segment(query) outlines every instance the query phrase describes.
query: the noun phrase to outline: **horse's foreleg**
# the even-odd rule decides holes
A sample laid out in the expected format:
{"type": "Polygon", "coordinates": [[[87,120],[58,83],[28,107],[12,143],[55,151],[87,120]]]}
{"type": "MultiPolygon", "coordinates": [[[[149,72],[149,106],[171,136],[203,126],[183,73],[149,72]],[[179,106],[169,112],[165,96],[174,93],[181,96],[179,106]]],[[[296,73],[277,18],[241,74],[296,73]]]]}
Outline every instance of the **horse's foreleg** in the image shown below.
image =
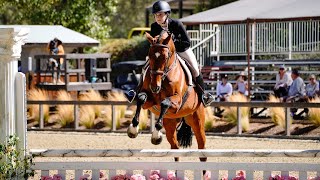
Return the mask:
{"type": "Polygon", "coordinates": [[[144,92],[142,92],[138,94],[137,101],[137,105],[136,112],[131,124],[130,125],[127,131],[127,133],[130,138],[134,138],[137,137],[139,128],[138,126],[139,124],[139,118],[142,105],[147,101],[147,94],[144,92]]]}
{"type": "Polygon", "coordinates": [[[170,107],[171,105],[171,103],[170,98],[167,98],[161,102],[161,108],[159,117],[155,125],[155,130],[153,131],[151,140],[152,144],[157,145],[161,143],[162,139],[162,133],[159,131],[162,129],[163,125],[163,118],[166,113],[170,107]]]}

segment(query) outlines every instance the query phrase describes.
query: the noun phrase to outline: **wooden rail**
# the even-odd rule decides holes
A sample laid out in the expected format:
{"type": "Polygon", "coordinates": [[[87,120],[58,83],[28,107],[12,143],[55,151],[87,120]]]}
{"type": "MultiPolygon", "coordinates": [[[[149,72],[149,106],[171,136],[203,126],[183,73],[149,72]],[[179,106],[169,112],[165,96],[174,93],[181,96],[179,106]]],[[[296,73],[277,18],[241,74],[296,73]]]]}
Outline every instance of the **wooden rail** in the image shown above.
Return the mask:
{"type": "Polygon", "coordinates": [[[111,61],[110,59],[111,55],[106,53],[99,54],[77,54],[55,55],[35,55],[36,63],[37,85],[38,87],[50,90],[54,90],[65,89],[68,91],[80,91],[92,89],[99,90],[109,90],[113,87],[110,80],[111,66],[111,61]],[[85,73],[87,68],[83,69],[80,65],[82,59],[88,62],[93,59],[96,60],[103,60],[104,67],[98,67],[98,63],[96,62],[95,67],[92,67],[91,72],[94,69],[95,73],[100,73],[100,75],[97,74],[97,78],[99,76],[103,77],[107,81],[103,82],[93,82],[92,84],[88,78],[84,81],[81,80],[81,76],[85,73]],[[48,73],[58,72],[59,71],[64,75],[64,84],[54,84],[46,82],[41,82],[41,75],[46,77],[48,73]],[[47,64],[44,71],[43,66],[44,62],[47,63],[50,58],[56,59],[58,64],[60,65],[60,61],[58,59],[62,58],[66,61],[63,64],[64,68],[60,70],[55,70],[52,69],[48,70],[47,64]],[[70,82],[70,74],[77,74],[77,82],[70,82]],[[71,69],[68,61],[76,60],[76,65],[75,69],[71,69]]]}
{"type": "MultiPolygon", "coordinates": [[[[320,103],[303,103],[305,102],[297,103],[290,103],[262,102],[258,102],[214,102],[210,105],[213,107],[236,107],[238,112],[237,119],[237,134],[242,134],[242,130],[241,121],[240,116],[241,118],[241,114],[240,107],[259,107],[263,108],[268,107],[283,107],[285,110],[285,115],[286,123],[285,132],[286,136],[290,136],[290,108],[320,108],[320,103]]],[[[40,125],[40,129],[44,128],[43,105],[74,105],[74,117],[75,121],[74,121],[76,131],[79,127],[79,105],[111,105],[112,109],[112,131],[116,131],[115,106],[120,105],[133,105],[125,101],[116,101],[118,102],[112,101],[32,101],[28,100],[26,104],[37,104],[41,107],[39,109],[40,125]]],[[[150,132],[153,132],[154,125],[155,121],[155,117],[151,112],[150,128],[150,132]]]]}

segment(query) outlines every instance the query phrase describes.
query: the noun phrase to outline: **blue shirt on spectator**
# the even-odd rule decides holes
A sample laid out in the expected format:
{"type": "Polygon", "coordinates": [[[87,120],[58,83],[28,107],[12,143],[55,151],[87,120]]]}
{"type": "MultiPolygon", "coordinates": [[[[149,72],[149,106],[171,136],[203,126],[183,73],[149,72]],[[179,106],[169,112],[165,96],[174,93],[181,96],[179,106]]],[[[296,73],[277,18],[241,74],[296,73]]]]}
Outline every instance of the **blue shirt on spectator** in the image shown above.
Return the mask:
{"type": "Polygon", "coordinates": [[[305,85],[303,79],[300,77],[296,77],[298,78],[294,79],[289,89],[288,95],[289,97],[296,96],[304,96],[306,95],[305,90],[305,85]]]}

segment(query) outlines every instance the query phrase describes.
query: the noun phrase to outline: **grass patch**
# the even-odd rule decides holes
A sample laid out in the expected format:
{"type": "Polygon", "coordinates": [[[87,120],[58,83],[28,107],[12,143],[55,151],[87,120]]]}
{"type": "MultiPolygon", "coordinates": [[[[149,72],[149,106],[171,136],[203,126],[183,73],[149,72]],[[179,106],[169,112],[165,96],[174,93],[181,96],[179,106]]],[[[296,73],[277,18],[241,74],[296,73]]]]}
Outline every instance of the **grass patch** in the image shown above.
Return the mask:
{"type": "MultiPolygon", "coordinates": [[[[241,107],[240,109],[241,115],[240,119],[242,127],[242,130],[245,132],[249,131],[249,120],[250,108],[248,107],[241,107]]],[[[225,109],[224,113],[223,111],[223,115],[227,120],[228,122],[234,125],[237,125],[237,108],[235,107],[224,107],[225,109]]],[[[248,102],[248,101],[247,97],[239,93],[237,93],[230,96],[230,102],[248,102]]]]}
{"type": "Polygon", "coordinates": [[[212,107],[208,106],[210,107],[206,107],[205,110],[205,126],[204,124],[205,131],[211,131],[216,120],[216,117],[214,115],[214,111],[213,113],[212,107]]]}
{"type": "MultiPolygon", "coordinates": [[[[114,111],[116,119],[115,118],[116,123],[116,127],[119,128],[120,128],[121,124],[121,119],[125,117],[125,114],[127,107],[126,105],[118,105],[120,106],[115,106],[115,111],[114,111]]],[[[126,101],[126,99],[124,95],[121,91],[112,91],[108,92],[106,100],[109,101],[126,101]]],[[[110,122],[112,118],[112,113],[108,113],[107,115],[106,113],[106,120],[108,120],[110,121],[105,123],[107,124],[113,124],[110,122]]],[[[111,107],[112,106],[109,106],[110,110],[108,110],[106,111],[112,112],[111,107]]],[[[106,110],[108,108],[107,106],[106,110]]]]}
{"type": "MultiPolygon", "coordinates": [[[[45,101],[49,100],[48,94],[47,91],[35,88],[36,89],[33,89],[29,90],[28,96],[28,100],[37,101],[45,101]]],[[[40,121],[39,109],[39,105],[28,105],[29,112],[31,117],[34,119],[39,123],[40,121]]],[[[49,118],[49,105],[43,105],[43,110],[44,122],[47,123],[49,118]]]]}
{"type": "MultiPolygon", "coordinates": [[[[270,116],[275,125],[277,125],[283,128],[285,128],[286,124],[285,115],[285,109],[281,107],[270,107],[269,114],[270,112],[270,116]]],[[[276,103],[280,103],[281,101],[280,99],[275,97],[274,95],[270,95],[269,98],[270,99],[266,102],[276,103]]],[[[292,123],[292,117],[290,120],[290,123],[292,123]]]]}
{"type": "Polygon", "coordinates": [[[88,129],[92,129],[94,127],[95,115],[95,111],[93,107],[91,106],[85,106],[85,108],[80,108],[80,125],[81,125],[88,129]]]}
{"type": "MultiPolygon", "coordinates": [[[[74,122],[74,106],[72,105],[57,105],[57,109],[59,118],[57,122],[57,123],[61,125],[61,127],[65,127],[68,126],[74,122]]],[[[64,90],[60,90],[62,91],[58,91],[57,96],[57,100],[60,101],[72,101],[73,99],[69,93],[64,90]]]]}
{"type": "MultiPolygon", "coordinates": [[[[79,101],[103,101],[103,97],[101,96],[99,92],[92,90],[90,90],[90,91],[81,95],[79,99],[81,100],[79,101]]],[[[91,106],[93,109],[95,114],[95,118],[97,118],[101,116],[101,113],[102,109],[101,105],[84,105],[87,106],[91,106]]]]}
{"type": "MultiPolygon", "coordinates": [[[[309,120],[317,127],[319,127],[320,125],[320,108],[309,108],[309,120]]],[[[310,101],[310,103],[320,103],[320,98],[318,97],[316,97],[316,98],[310,101]]]]}
{"type": "Polygon", "coordinates": [[[141,109],[139,120],[139,129],[142,130],[146,130],[148,126],[149,116],[148,117],[148,112],[147,108],[145,111],[145,109],[141,109]]]}

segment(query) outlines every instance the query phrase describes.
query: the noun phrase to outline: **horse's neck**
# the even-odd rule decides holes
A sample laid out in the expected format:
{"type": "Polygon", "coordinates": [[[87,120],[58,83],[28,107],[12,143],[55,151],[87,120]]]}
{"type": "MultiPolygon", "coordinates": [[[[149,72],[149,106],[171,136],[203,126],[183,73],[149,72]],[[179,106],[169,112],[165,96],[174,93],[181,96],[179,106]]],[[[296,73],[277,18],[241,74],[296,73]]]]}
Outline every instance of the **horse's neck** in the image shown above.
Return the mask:
{"type": "Polygon", "coordinates": [[[175,66],[172,70],[171,76],[172,76],[174,80],[175,78],[178,84],[179,82],[180,86],[185,86],[186,88],[193,85],[192,80],[192,75],[187,65],[186,66],[186,62],[179,57],[177,53],[175,56],[176,60],[175,60],[176,65],[175,66]],[[177,78],[178,77],[180,78],[177,78]]]}

